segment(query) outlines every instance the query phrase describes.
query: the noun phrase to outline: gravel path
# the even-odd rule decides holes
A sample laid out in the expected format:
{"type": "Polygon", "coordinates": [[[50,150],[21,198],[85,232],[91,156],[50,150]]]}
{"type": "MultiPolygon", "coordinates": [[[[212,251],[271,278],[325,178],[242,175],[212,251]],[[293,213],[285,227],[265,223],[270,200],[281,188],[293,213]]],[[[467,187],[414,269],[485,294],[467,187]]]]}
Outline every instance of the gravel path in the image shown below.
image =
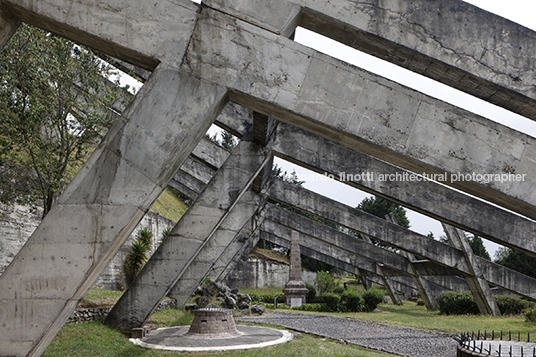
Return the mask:
{"type": "Polygon", "coordinates": [[[423,331],[406,328],[393,327],[371,322],[365,322],[353,319],[294,313],[273,312],[258,316],[252,316],[236,318],[237,321],[273,324],[301,332],[313,334],[380,351],[406,356],[431,357],[451,357],[456,356],[456,349],[457,343],[450,335],[423,331]]]}

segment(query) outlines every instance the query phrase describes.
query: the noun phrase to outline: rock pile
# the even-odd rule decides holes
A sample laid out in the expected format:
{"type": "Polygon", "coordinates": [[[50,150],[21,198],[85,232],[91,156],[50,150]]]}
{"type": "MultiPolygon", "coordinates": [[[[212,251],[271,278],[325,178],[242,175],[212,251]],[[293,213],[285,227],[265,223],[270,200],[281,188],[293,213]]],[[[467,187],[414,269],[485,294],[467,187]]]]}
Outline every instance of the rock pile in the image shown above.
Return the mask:
{"type": "Polygon", "coordinates": [[[236,309],[240,310],[242,314],[256,314],[260,315],[265,312],[265,307],[262,305],[252,305],[251,297],[247,294],[240,293],[238,289],[231,289],[224,284],[219,282],[211,282],[211,283],[198,287],[195,292],[196,298],[196,304],[186,304],[185,309],[189,311],[194,311],[201,308],[217,308],[236,309]]]}

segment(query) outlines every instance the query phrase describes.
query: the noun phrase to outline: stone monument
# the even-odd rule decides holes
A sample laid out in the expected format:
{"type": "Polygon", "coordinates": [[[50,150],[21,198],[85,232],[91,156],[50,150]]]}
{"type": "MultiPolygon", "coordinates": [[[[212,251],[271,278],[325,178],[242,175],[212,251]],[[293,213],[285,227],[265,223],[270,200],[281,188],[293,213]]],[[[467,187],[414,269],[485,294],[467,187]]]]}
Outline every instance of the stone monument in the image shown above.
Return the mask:
{"type": "Polygon", "coordinates": [[[283,290],[286,297],[286,305],[293,307],[294,306],[300,306],[306,302],[306,297],[308,290],[301,277],[301,261],[300,252],[299,233],[293,229],[291,239],[290,273],[289,280],[283,290]]]}

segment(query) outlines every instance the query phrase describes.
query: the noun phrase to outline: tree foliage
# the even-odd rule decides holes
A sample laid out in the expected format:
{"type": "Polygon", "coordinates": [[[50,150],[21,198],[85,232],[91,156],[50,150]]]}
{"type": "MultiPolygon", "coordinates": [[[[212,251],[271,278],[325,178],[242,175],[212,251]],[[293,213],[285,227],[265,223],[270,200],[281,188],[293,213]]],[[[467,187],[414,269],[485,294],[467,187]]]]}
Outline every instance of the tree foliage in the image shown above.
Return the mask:
{"type": "Polygon", "coordinates": [[[466,234],[470,246],[473,251],[474,254],[488,260],[491,260],[491,258],[483,243],[483,242],[482,238],[476,235],[466,234]]]}
{"type": "Polygon", "coordinates": [[[366,198],[356,207],[362,210],[375,216],[383,218],[390,213],[394,214],[395,218],[399,225],[406,228],[410,228],[410,224],[409,220],[406,215],[406,210],[401,206],[382,197],[374,196],[375,197],[366,198]]]}
{"type": "Polygon", "coordinates": [[[50,209],[54,200],[74,175],[88,154],[91,145],[99,141],[110,126],[117,113],[110,109],[125,92],[103,77],[110,73],[111,69],[89,50],[76,46],[72,42],[23,24],[0,54],[0,159],[7,164],[2,166],[0,181],[2,192],[0,199],[5,203],[16,201],[34,203],[41,200],[45,215],[50,209]]]}
{"type": "Polygon", "coordinates": [[[536,258],[527,255],[521,252],[516,251],[508,248],[499,248],[495,256],[495,262],[506,267],[514,270],[531,277],[536,278],[536,258]]]}

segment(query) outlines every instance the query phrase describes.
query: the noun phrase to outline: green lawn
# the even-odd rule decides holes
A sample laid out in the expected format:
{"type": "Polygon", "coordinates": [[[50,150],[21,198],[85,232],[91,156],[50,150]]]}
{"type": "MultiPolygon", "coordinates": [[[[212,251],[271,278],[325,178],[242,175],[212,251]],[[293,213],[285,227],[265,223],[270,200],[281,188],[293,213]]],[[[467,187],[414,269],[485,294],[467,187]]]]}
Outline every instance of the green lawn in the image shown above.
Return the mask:
{"type": "MultiPolygon", "coordinates": [[[[72,325],[65,325],[42,356],[45,357],[136,357],[179,356],[190,355],[195,356],[252,357],[272,356],[276,357],[287,356],[307,357],[320,355],[325,356],[351,356],[374,357],[386,357],[395,355],[371,351],[355,346],[341,344],[332,340],[305,334],[297,334],[291,342],[285,344],[266,348],[239,351],[196,353],[184,352],[183,353],[147,350],[133,344],[119,332],[103,325],[101,321],[72,325]]],[[[154,314],[149,323],[154,324],[159,327],[183,325],[191,324],[191,315],[175,310],[166,310],[154,314]]]]}

